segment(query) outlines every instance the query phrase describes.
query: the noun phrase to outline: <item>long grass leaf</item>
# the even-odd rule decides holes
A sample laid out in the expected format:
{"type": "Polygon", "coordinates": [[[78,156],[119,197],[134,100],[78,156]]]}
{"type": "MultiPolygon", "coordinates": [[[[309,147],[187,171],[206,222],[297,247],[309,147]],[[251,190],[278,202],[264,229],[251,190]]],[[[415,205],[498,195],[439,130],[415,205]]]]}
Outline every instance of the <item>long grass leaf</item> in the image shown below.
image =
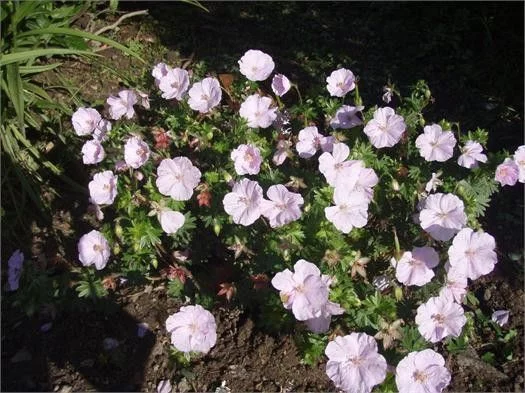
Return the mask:
{"type": "Polygon", "coordinates": [[[53,63],[53,64],[38,66],[19,66],[19,73],[22,75],[39,73],[52,70],[62,65],[64,63],[53,63]]]}
{"type": "Polygon", "coordinates": [[[136,52],[121,44],[111,39],[91,33],[70,28],[57,28],[51,27],[49,28],[37,29],[25,32],[18,35],[19,39],[21,37],[32,35],[54,34],[57,35],[68,35],[80,37],[86,39],[100,42],[111,46],[137,59],[143,63],[146,64],[146,63],[136,52]]]}
{"type": "Polygon", "coordinates": [[[0,66],[5,66],[13,63],[27,61],[34,58],[43,56],[66,55],[71,55],[100,56],[90,51],[75,50],[60,48],[46,48],[42,49],[27,50],[19,52],[4,54],[0,57],[0,66]]]}
{"type": "Polygon", "coordinates": [[[18,64],[9,64],[6,68],[6,79],[7,89],[9,92],[9,97],[12,103],[15,110],[17,116],[18,124],[23,133],[25,134],[24,114],[25,104],[24,96],[22,88],[22,81],[19,73],[19,69],[18,64]]]}

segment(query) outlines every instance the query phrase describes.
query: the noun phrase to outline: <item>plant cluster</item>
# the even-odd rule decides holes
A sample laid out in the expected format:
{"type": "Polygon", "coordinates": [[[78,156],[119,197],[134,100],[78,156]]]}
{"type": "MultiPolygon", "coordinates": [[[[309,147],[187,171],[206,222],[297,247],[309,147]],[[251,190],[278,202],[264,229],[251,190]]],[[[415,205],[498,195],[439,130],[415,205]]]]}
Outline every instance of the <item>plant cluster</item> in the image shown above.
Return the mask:
{"type": "Polygon", "coordinates": [[[159,63],[152,70],[154,89],[146,95],[147,85],[125,89],[108,98],[103,113],[95,108],[79,107],[71,118],[76,135],[87,138],[81,152],[83,163],[94,167],[89,187],[91,210],[100,223],[79,239],[78,291],[80,296],[103,297],[115,276],[132,283],[153,275],[160,267],[170,295],[191,301],[165,322],[175,348],[183,353],[208,352],[216,343],[216,325],[212,314],[200,305],[212,306],[211,296],[201,291],[197,271],[218,261],[235,266],[240,273],[234,279],[220,283],[219,295],[250,307],[250,301],[260,304],[261,324],[278,331],[291,321],[283,306],[310,332],[302,331],[306,361],[315,362],[324,351],[328,359],[326,372],[337,388],[350,392],[368,392],[378,385],[385,390],[441,392],[452,379],[436,343],[452,346],[472,337],[476,305],[469,301],[469,282],[491,272],[497,262],[495,238],[483,231],[480,221],[499,183],[503,186],[525,181],[524,146],[502,163],[504,153],[483,153],[489,133],[481,129],[463,132],[458,123],[427,124],[423,112],[433,99],[425,81],[418,81],[406,97],[388,86],[384,94],[385,107],[366,107],[359,94],[359,80],[349,69],[339,68],[326,78],[328,95],[302,98],[298,86],[281,73],[271,76],[276,66],[271,56],[258,50],[248,50],[238,62],[240,74],[209,75],[201,63],[190,70],[159,63]]]}

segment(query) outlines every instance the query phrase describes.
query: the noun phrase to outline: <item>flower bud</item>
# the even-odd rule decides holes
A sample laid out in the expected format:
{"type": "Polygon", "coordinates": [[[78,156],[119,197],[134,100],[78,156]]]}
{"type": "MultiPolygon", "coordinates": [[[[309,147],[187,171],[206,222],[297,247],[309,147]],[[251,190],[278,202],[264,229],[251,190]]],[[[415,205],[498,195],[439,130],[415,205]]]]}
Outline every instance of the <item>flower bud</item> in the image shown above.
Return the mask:
{"type": "Polygon", "coordinates": [[[116,224],[114,230],[117,237],[117,238],[122,239],[123,233],[123,229],[121,225],[120,224],[116,224]]]}
{"type": "Polygon", "coordinates": [[[397,180],[395,179],[393,179],[392,182],[392,189],[397,192],[400,190],[400,186],[397,180]]]}
{"type": "Polygon", "coordinates": [[[213,227],[214,233],[217,235],[215,236],[219,236],[220,233],[222,228],[220,223],[216,222],[215,222],[213,227]]]}

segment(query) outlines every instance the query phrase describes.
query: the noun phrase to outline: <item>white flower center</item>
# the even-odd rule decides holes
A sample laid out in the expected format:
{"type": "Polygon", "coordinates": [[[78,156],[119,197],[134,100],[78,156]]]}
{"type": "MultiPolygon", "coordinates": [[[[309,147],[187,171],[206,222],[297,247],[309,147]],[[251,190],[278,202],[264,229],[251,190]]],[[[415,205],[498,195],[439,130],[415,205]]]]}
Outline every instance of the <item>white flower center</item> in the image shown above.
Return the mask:
{"type": "Polygon", "coordinates": [[[96,252],[101,252],[103,251],[103,247],[99,244],[95,244],[94,246],[93,244],[93,250],[96,252]]]}
{"type": "Polygon", "coordinates": [[[207,101],[209,100],[209,96],[205,94],[202,94],[201,96],[201,100],[207,101]]]}
{"type": "Polygon", "coordinates": [[[441,314],[437,313],[439,314],[433,314],[431,317],[435,322],[439,324],[443,324],[445,320],[445,317],[441,314]]]}
{"type": "Polygon", "coordinates": [[[244,160],[249,163],[252,163],[254,160],[255,159],[254,155],[250,152],[246,152],[244,156],[244,160]]]}
{"type": "Polygon", "coordinates": [[[414,371],[414,372],[412,376],[415,381],[420,383],[424,383],[428,377],[427,374],[419,370],[414,371]]]}
{"type": "Polygon", "coordinates": [[[360,356],[356,356],[349,359],[351,364],[355,366],[360,366],[363,361],[363,360],[360,356]]]}

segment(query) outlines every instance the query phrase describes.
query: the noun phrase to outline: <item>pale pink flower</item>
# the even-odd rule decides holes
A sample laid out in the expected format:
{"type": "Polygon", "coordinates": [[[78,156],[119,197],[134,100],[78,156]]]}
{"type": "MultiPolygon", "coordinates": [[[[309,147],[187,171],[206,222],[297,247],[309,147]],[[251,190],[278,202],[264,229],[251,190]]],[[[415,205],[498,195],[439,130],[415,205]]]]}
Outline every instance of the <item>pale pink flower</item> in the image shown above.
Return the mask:
{"type": "Polygon", "coordinates": [[[469,140],[461,150],[462,153],[458,159],[458,163],[459,165],[470,169],[478,167],[478,162],[486,163],[487,159],[487,156],[481,152],[483,152],[483,148],[480,143],[473,141],[469,140]]]}
{"type": "Polygon", "coordinates": [[[303,321],[314,318],[318,318],[322,315],[322,311],[328,301],[329,288],[327,282],[321,277],[321,273],[316,265],[305,260],[301,259],[294,264],[294,273],[288,269],[277,273],[271,281],[273,287],[280,291],[280,296],[285,308],[291,310],[297,320],[303,321]]]}
{"type": "Polygon", "coordinates": [[[225,195],[223,199],[223,203],[226,213],[232,216],[234,223],[246,226],[250,225],[256,221],[261,215],[261,208],[263,197],[263,192],[261,187],[256,181],[252,181],[248,179],[242,179],[241,181],[235,183],[231,192],[225,195]]]}
{"type": "Polygon", "coordinates": [[[124,149],[124,156],[126,164],[130,167],[136,169],[142,166],[148,159],[150,155],[150,150],[148,145],[141,138],[137,137],[132,137],[127,140],[124,149]]]}
{"type": "Polygon", "coordinates": [[[443,131],[440,125],[435,124],[424,127],[424,133],[418,136],[415,142],[416,147],[418,148],[421,156],[427,161],[433,161],[444,162],[453,156],[453,150],[456,143],[456,139],[451,131],[443,131]]]}
{"type": "Polygon", "coordinates": [[[292,142],[288,140],[279,140],[277,144],[277,149],[273,156],[272,160],[274,164],[278,166],[283,164],[287,157],[288,158],[291,154],[290,146],[291,147],[292,146],[292,142]]]}
{"type": "Polygon", "coordinates": [[[263,97],[257,94],[253,94],[246,98],[246,100],[241,104],[239,112],[240,116],[248,122],[248,126],[252,128],[266,128],[272,125],[277,116],[276,112],[276,108],[270,108],[272,101],[269,97],[263,97]]]}
{"type": "Polygon", "coordinates": [[[491,320],[496,323],[501,327],[508,323],[510,312],[507,310],[496,310],[498,311],[494,311],[491,317],[491,320]]]}
{"type": "Polygon", "coordinates": [[[425,187],[425,191],[428,193],[432,191],[434,192],[438,189],[436,188],[444,183],[443,182],[439,177],[441,176],[441,173],[432,173],[432,176],[430,180],[426,183],[425,187]]]}
{"type": "Polygon", "coordinates": [[[396,383],[399,393],[440,393],[447,387],[451,379],[451,374],[445,366],[445,361],[443,356],[431,349],[427,349],[417,352],[411,352],[399,362],[396,368],[396,383]]]}
{"type": "Polygon", "coordinates": [[[377,148],[392,147],[398,143],[406,130],[406,125],[402,116],[395,114],[395,110],[389,107],[385,107],[383,108],[378,108],[374,113],[373,118],[366,125],[363,131],[368,137],[372,145],[377,148]]]}
{"type": "Polygon", "coordinates": [[[450,297],[459,304],[461,304],[467,292],[468,281],[466,275],[462,273],[456,268],[451,268],[449,262],[445,266],[447,271],[446,281],[444,287],[440,290],[439,295],[442,296],[448,296],[450,297]]]}
{"type": "Polygon", "coordinates": [[[358,181],[360,169],[352,167],[355,165],[359,166],[360,162],[352,160],[346,162],[346,159],[349,155],[350,151],[349,147],[343,143],[335,143],[333,147],[332,153],[326,152],[322,153],[319,158],[319,170],[325,177],[330,186],[335,187],[343,186],[349,189],[353,189],[358,181]]]}
{"type": "Polygon", "coordinates": [[[387,86],[384,86],[383,89],[384,94],[382,96],[382,100],[387,104],[391,102],[393,94],[393,89],[387,86]]]}
{"type": "Polygon", "coordinates": [[[325,333],[329,329],[331,321],[331,317],[334,315],[341,315],[346,311],[338,304],[330,301],[326,301],[328,302],[322,307],[321,312],[321,316],[314,318],[308,319],[304,321],[309,330],[314,333],[325,333]]]}
{"type": "Polygon", "coordinates": [[[434,239],[442,241],[447,241],[462,228],[465,226],[467,219],[464,209],[464,204],[458,197],[452,194],[435,193],[430,195],[424,200],[423,207],[419,215],[420,224],[423,229],[431,235],[434,239]]]}
{"type": "Polygon", "coordinates": [[[166,329],[171,335],[171,341],[177,350],[187,353],[190,352],[197,352],[208,353],[211,348],[216,344],[217,337],[216,330],[216,324],[214,316],[200,305],[190,306],[182,306],[178,312],[169,316],[166,321],[166,329]]]}
{"type": "Polygon", "coordinates": [[[497,256],[495,250],[496,247],[495,240],[490,234],[480,231],[476,232],[469,228],[463,228],[454,238],[452,244],[448,251],[450,266],[463,274],[468,278],[474,280],[491,272],[497,262],[497,256]]]}
{"type": "Polygon", "coordinates": [[[165,233],[170,234],[176,233],[184,224],[185,220],[185,216],[182,213],[165,208],[164,209],[160,209],[157,215],[162,228],[165,233]]]}
{"type": "Polygon", "coordinates": [[[103,147],[98,140],[94,139],[85,142],[81,150],[82,154],[83,164],[96,164],[102,161],[105,157],[105,152],[103,147]]]}
{"type": "Polygon", "coordinates": [[[262,81],[268,78],[274,69],[275,65],[271,56],[259,50],[250,49],[244,54],[238,62],[241,74],[242,74],[252,81],[262,81]]]}
{"type": "Polygon", "coordinates": [[[330,126],[335,129],[349,129],[363,124],[362,119],[357,115],[365,108],[362,106],[358,106],[356,107],[347,105],[343,105],[342,107],[337,110],[330,122],[330,126]]]}
{"type": "Polygon", "coordinates": [[[109,106],[109,113],[112,120],[118,120],[124,116],[128,119],[131,119],[135,114],[133,106],[138,102],[138,98],[134,90],[129,89],[125,89],[127,90],[122,90],[118,93],[118,97],[110,96],[106,101],[109,106]]]}
{"type": "Polygon", "coordinates": [[[500,164],[496,169],[495,176],[495,180],[499,182],[503,186],[507,185],[511,186],[515,185],[519,178],[520,171],[519,167],[514,160],[510,159],[511,158],[506,158],[503,163],[500,164]]]}
{"type": "Polygon", "coordinates": [[[19,283],[22,273],[23,264],[25,259],[23,253],[19,250],[15,250],[8,260],[8,273],[7,271],[8,279],[8,284],[7,291],[16,291],[19,287],[19,283]]]}
{"type": "MultiPolygon", "coordinates": [[[[362,161],[358,160],[356,164],[352,166],[352,170],[359,172],[357,181],[355,185],[351,190],[363,193],[369,202],[373,199],[373,195],[374,193],[373,188],[379,181],[378,177],[373,169],[365,167],[362,161]]],[[[352,178],[350,176],[349,180],[352,178]]]]}
{"type": "Polygon", "coordinates": [[[157,175],[156,184],[161,194],[169,196],[175,200],[182,201],[189,200],[193,193],[194,188],[199,184],[201,176],[200,170],[192,164],[192,162],[186,157],[175,157],[172,159],[163,159],[157,169],[157,175]]]}
{"type": "Polygon", "coordinates": [[[157,389],[157,393],[172,393],[172,386],[169,380],[161,380],[158,384],[157,389]]]}
{"type": "Polygon", "coordinates": [[[97,220],[102,221],[104,218],[104,214],[99,205],[97,205],[90,197],[89,199],[90,204],[88,207],[87,211],[95,216],[97,220]]]}
{"type": "Polygon", "coordinates": [[[180,101],[188,89],[189,85],[189,76],[188,71],[181,68],[176,68],[172,69],[169,69],[166,74],[161,77],[159,81],[159,88],[162,92],[162,97],[166,99],[175,99],[180,101]]]}
{"type": "Polygon", "coordinates": [[[159,86],[161,79],[168,74],[168,73],[172,68],[164,63],[162,62],[156,65],[153,69],[151,75],[154,77],[156,86],[159,86]]]}
{"type": "Polygon", "coordinates": [[[277,96],[281,97],[289,91],[291,87],[291,83],[287,77],[285,75],[281,74],[277,74],[273,76],[271,87],[273,91],[277,96]]]}
{"type": "Polygon", "coordinates": [[[428,341],[435,343],[443,339],[448,336],[458,337],[461,333],[462,329],[466,322],[466,318],[462,307],[456,303],[448,296],[431,297],[426,303],[420,305],[417,310],[415,321],[422,336],[428,341]]]}
{"type": "Polygon", "coordinates": [[[114,166],[115,171],[120,172],[124,172],[128,170],[129,168],[125,161],[124,160],[120,160],[115,163],[115,168],[114,166]]]}
{"type": "Polygon", "coordinates": [[[396,266],[396,277],[398,281],[406,285],[411,285],[422,286],[430,282],[435,275],[433,270],[439,263],[439,254],[431,247],[416,247],[410,252],[405,252],[397,263],[396,266]]]}
{"type": "Polygon", "coordinates": [[[98,111],[92,108],[86,108],[82,107],[78,108],[72,116],[72,123],[76,134],[80,136],[89,135],[93,133],[98,126],[102,118],[98,111]]]}
{"type": "Polygon", "coordinates": [[[261,207],[262,214],[270,220],[270,226],[273,228],[282,226],[299,219],[301,215],[301,207],[304,203],[304,198],[298,193],[289,192],[283,184],[276,185],[270,186],[267,191],[267,195],[270,200],[264,200],[261,207]]]}
{"type": "Polygon", "coordinates": [[[305,158],[309,158],[316,154],[316,153],[320,147],[323,152],[331,152],[333,148],[334,142],[334,137],[330,136],[326,137],[318,132],[318,128],[314,126],[309,126],[299,131],[298,137],[298,141],[296,145],[297,152],[298,152],[300,157],[305,158]]]}
{"type": "Polygon", "coordinates": [[[515,162],[518,166],[519,170],[519,182],[524,183],[525,183],[525,145],[523,145],[518,147],[518,148],[515,152],[513,157],[515,162]]]}
{"type": "Polygon", "coordinates": [[[259,173],[262,160],[261,154],[259,148],[251,144],[241,144],[234,150],[232,152],[230,156],[234,163],[235,170],[238,175],[250,174],[254,175],[259,173]]]}
{"type": "Polygon", "coordinates": [[[364,333],[352,333],[349,335],[336,337],[333,341],[329,342],[325,349],[325,353],[328,358],[326,366],[326,374],[334,383],[337,388],[349,393],[367,393],[371,392],[374,386],[382,383],[386,376],[387,364],[385,359],[378,351],[377,344],[374,338],[364,333]]]}
{"type": "Polygon", "coordinates": [[[114,175],[112,171],[102,171],[104,172],[97,173],[93,176],[93,180],[88,184],[91,200],[98,205],[109,205],[113,203],[115,198],[117,194],[117,181],[118,177],[114,175]]]}
{"type": "Polygon", "coordinates": [[[325,207],[325,215],[328,220],[333,223],[336,228],[344,233],[349,233],[354,227],[361,228],[366,225],[368,218],[368,206],[369,202],[366,196],[361,192],[353,191],[349,191],[345,188],[335,188],[333,197],[335,206],[325,207]]]}
{"type": "Polygon", "coordinates": [[[326,78],[327,85],[327,89],[331,96],[342,97],[355,88],[355,77],[353,73],[349,70],[344,68],[340,68],[340,69],[333,71],[330,76],[326,78]]]}
{"type": "Polygon", "coordinates": [[[98,141],[101,142],[105,141],[107,138],[107,133],[112,130],[112,125],[110,121],[106,119],[101,119],[93,132],[93,138],[98,141]]]}
{"type": "Polygon", "coordinates": [[[96,269],[99,270],[103,269],[106,265],[110,256],[110,247],[105,237],[99,231],[94,230],[82,236],[78,243],[79,261],[85,266],[95,265],[96,269]]]}
{"type": "Polygon", "coordinates": [[[136,94],[138,95],[139,103],[143,108],[149,110],[150,108],[150,102],[149,95],[139,90],[136,90],[136,94]]]}
{"type": "Polygon", "coordinates": [[[197,110],[201,113],[206,113],[216,106],[219,105],[222,97],[222,93],[219,81],[216,78],[208,77],[199,82],[195,83],[190,89],[188,93],[189,95],[188,103],[193,110],[197,110]]]}
{"type": "MultiPolygon", "coordinates": [[[[346,311],[338,304],[328,300],[325,304],[321,309],[321,314],[319,317],[308,319],[304,321],[309,330],[315,333],[323,333],[328,331],[331,321],[331,317],[334,315],[341,315],[346,311]]],[[[322,275],[321,279],[329,288],[332,282],[332,278],[327,275],[322,275]]]]}

